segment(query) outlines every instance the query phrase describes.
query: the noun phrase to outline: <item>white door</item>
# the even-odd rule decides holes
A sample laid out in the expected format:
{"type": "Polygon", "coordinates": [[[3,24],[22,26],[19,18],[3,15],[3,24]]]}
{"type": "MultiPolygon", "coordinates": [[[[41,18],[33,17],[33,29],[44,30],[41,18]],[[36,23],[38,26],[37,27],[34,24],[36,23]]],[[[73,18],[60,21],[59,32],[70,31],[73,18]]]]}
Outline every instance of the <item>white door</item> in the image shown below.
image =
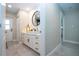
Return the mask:
{"type": "Polygon", "coordinates": [[[12,41],[13,39],[13,28],[12,23],[13,25],[12,20],[11,18],[7,18],[5,21],[5,29],[6,41],[12,41]]]}

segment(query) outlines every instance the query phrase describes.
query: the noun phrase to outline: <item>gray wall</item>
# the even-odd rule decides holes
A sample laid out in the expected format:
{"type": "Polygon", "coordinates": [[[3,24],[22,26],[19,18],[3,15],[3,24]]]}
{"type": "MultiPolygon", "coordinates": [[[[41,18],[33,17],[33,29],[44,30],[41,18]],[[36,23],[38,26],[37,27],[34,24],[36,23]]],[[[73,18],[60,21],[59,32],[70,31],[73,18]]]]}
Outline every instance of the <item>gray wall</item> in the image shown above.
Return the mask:
{"type": "Polygon", "coordinates": [[[66,11],[64,17],[63,26],[64,24],[64,40],[66,40],[74,42],[79,42],[79,8],[78,10],[74,9],[73,9],[66,11]]]}
{"type": "Polygon", "coordinates": [[[50,53],[52,51],[59,45],[60,41],[60,35],[61,37],[60,32],[60,21],[61,23],[60,18],[60,11],[57,6],[56,4],[46,4],[45,15],[46,15],[45,22],[45,53],[46,55],[50,53]]]}

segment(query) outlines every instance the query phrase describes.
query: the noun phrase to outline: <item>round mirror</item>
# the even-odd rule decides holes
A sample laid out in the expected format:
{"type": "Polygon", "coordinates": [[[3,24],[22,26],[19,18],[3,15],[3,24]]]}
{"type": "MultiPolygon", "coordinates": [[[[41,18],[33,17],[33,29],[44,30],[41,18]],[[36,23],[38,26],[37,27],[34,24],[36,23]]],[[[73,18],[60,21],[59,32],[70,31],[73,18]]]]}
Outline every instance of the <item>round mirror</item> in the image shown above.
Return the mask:
{"type": "Polygon", "coordinates": [[[32,17],[32,23],[34,26],[38,26],[40,23],[40,13],[41,12],[38,11],[34,12],[34,13],[32,17]]]}

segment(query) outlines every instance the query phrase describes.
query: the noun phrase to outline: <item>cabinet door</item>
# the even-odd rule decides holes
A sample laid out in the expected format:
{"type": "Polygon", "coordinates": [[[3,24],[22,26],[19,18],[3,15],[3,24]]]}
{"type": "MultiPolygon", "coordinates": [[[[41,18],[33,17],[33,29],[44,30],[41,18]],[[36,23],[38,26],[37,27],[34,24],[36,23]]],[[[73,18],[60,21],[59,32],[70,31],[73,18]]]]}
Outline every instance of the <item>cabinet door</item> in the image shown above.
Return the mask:
{"type": "Polygon", "coordinates": [[[34,48],[34,39],[35,41],[34,36],[30,35],[30,46],[33,50],[34,48]]]}
{"type": "Polygon", "coordinates": [[[24,41],[24,43],[28,46],[30,46],[30,39],[29,35],[26,35],[24,41]]]}

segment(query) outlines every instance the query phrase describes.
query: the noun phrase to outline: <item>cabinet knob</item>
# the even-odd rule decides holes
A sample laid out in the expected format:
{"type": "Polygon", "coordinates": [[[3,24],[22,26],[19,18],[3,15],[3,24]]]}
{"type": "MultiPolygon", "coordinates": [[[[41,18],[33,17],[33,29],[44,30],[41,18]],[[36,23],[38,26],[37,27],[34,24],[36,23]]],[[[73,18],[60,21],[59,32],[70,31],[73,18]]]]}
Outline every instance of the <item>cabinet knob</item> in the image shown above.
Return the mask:
{"type": "Polygon", "coordinates": [[[36,37],[36,39],[39,39],[39,37],[36,37]]]}

